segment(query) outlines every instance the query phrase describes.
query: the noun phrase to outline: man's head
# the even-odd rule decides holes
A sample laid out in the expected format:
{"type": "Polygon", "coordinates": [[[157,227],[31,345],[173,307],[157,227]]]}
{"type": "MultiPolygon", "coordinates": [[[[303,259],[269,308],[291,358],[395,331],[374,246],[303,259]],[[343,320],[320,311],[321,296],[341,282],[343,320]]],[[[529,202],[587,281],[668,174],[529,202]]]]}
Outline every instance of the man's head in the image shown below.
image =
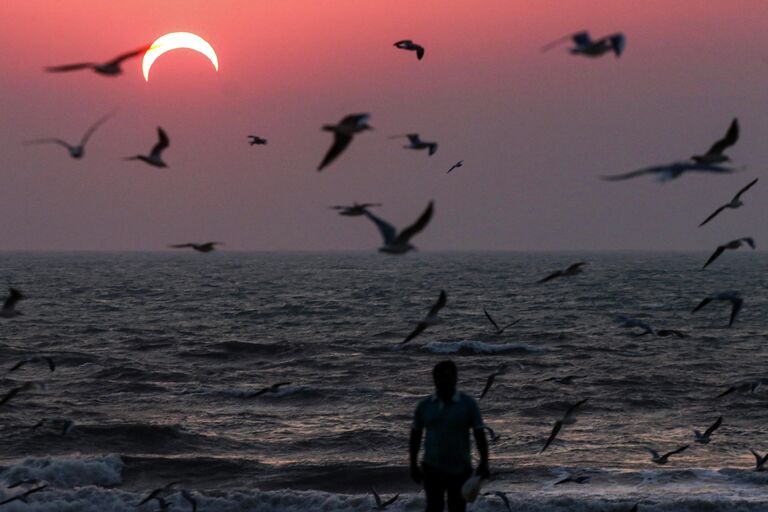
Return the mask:
{"type": "Polygon", "coordinates": [[[446,360],[435,365],[432,372],[437,394],[443,401],[447,401],[451,399],[456,391],[457,379],[457,368],[454,362],[450,360],[446,360]]]}

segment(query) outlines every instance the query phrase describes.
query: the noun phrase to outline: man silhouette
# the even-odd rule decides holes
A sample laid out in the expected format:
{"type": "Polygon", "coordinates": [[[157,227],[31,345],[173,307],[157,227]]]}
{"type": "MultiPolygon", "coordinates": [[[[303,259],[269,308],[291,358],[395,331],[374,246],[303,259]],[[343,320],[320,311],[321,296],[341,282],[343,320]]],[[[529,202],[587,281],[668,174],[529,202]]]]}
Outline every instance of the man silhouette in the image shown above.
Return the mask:
{"type": "Polygon", "coordinates": [[[423,483],[426,497],[426,512],[443,512],[447,493],[448,512],[465,512],[466,506],[461,494],[461,486],[472,474],[469,432],[473,432],[480,460],[476,473],[486,479],[489,475],[487,442],[478,405],[473,398],[456,390],[458,372],[455,364],[449,360],[438,363],[432,370],[436,393],[421,400],[416,407],[410,438],[410,470],[412,479],[417,483],[423,483]],[[424,457],[420,469],[418,459],[424,429],[426,429],[426,438],[424,444],[424,457]]]}

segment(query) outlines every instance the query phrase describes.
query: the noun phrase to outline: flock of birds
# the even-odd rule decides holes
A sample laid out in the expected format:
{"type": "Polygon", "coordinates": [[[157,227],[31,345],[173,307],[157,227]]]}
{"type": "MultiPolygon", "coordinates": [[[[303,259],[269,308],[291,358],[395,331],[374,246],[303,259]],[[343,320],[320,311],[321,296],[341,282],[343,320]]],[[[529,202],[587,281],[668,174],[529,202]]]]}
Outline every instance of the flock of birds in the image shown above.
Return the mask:
{"type": "MultiPolygon", "coordinates": [[[[706,153],[694,155],[687,159],[641,169],[624,174],[602,177],[609,181],[620,181],[646,175],[654,175],[662,182],[677,178],[688,172],[727,174],[737,170],[723,165],[731,160],[724,152],[739,139],[739,121],[734,118],[724,137],[714,143],[706,153]]],[[[364,216],[374,224],[382,236],[383,244],[379,251],[392,255],[402,255],[417,248],[410,241],[428,225],[433,215],[434,203],[430,202],[414,223],[401,230],[371,212],[372,208],[381,207],[381,203],[357,203],[331,206],[342,216],[355,217],[364,216]]],[[[333,163],[349,146],[356,135],[372,129],[368,122],[371,116],[365,112],[345,116],[336,124],[323,125],[322,129],[333,134],[333,142],[316,170],[321,171],[333,163]]],[[[544,52],[570,39],[573,44],[569,53],[590,57],[599,57],[611,52],[619,58],[627,45],[624,34],[614,34],[593,40],[585,30],[557,40],[543,47],[544,52]]],[[[58,73],[89,69],[104,76],[119,76],[125,61],[142,55],[150,46],[144,46],[103,63],[85,62],[44,68],[47,72],[58,73]]],[[[96,130],[114,115],[114,111],[98,119],[75,145],[59,138],[44,138],[27,141],[30,145],[53,144],[65,147],[72,159],[84,158],[86,146],[96,130]]],[[[564,427],[575,424],[577,416],[590,399],[585,398],[568,407],[554,423],[550,433],[539,453],[544,453],[563,431],[564,427]]],[[[137,160],[158,168],[168,167],[162,156],[171,142],[164,129],[158,126],[156,143],[148,153],[128,157],[124,160],[137,160]]],[[[409,343],[439,321],[439,311],[447,305],[447,293],[443,290],[426,315],[399,345],[409,343]]],[[[715,293],[703,299],[692,311],[698,311],[713,301],[726,301],[732,304],[729,325],[732,326],[744,302],[738,292],[728,291],[715,293]]],[[[645,322],[630,317],[622,316],[617,318],[620,327],[643,329],[636,336],[650,335],[686,337],[684,333],[673,329],[655,329],[645,322]]],[[[160,511],[167,511],[171,505],[166,499],[180,482],[172,482],[149,493],[137,506],[156,501],[160,511]]],[[[706,268],[722,256],[726,250],[736,250],[746,245],[754,249],[755,243],[752,237],[742,237],[718,246],[702,268],[706,268]]],[[[727,209],[735,209],[743,206],[742,196],[758,182],[754,179],[740,190],[729,202],[719,207],[698,226],[704,226],[727,209]]],[[[389,138],[408,138],[407,149],[426,150],[429,157],[439,149],[436,142],[422,140],[418,133],[410,133],[389,138]]],[[[574,277],[582,273],[587,262],[582,261],[551,273],[536,282],[543,284],[558,279],[574,277]]],[[[15,306],[25,295],[12,287],[0,311],[0,318],[12,318],[22,314],[15,306]]],[[[647,446],[651,462],[661,465],[667,464],[671,457],[690,448],[687,444],[662,454],[647,446]]],[[[13,372],[30,363],[45,363],[52,373],[56,367],[54,361],[46,356],[33,356],[17,362],[8,371],[13,372]]],[[[722,415],[704,432],[694,431],[694,442],[706,445],[723,422],[722,415]]],[[[36,429],[48,424],[57,428],[62,436],[67,435],[75,425],[72,421],[43,419],[35,425],[36,429]]],[[[402,40],[393,44],[397,49],[414,52],[418,60],[424,59],[425,48],[411,40],[402,40]]],[[[171,248],[189,248],[202,253],[212,252],[221,242],[173,244],[171,248]]],[[[753,393],[763,382],[759,380],[732,386],[717,398],[736,392],[753,393]]],[[[8,391],[0,400],[0,408],[21,393],[36,387],[34,383],[26,383],[8,391]]],[[[488,377],[479,398],[486,397],[497,377],[507,373],[508,365],[502,365],[488,377]]],[[[30,496],[46,488],[44,483],[1,501],[0,506],[17,500],[24,501],[30,496]]],[[[498,335],[521,321],[516,320],[501,327],[485,308],[484,315],[498,335]]],[[[399,494],[385,501],[372,487],[376,510],[384,510],[399,498],[399,494]]],[[[584,475],[569,475],[553,485],[586,483],[591,477],[584,475]]],[[[750,449],[755,458],[755,471],[768,470],[768,457],[750,449]]],[[[180,490],[181,495],[193,512],[197,510],[197,501],[188,491],[180,490]]],[[[266,387],[255,394],[273,393],[288,383],[282,382],[266,387]]],[[[267,139],[249,134],[249,145],[267,145],[267,139]]],[[[501,498],[510,512],[510,503],[504,491],[485,493],[501,498]]],[[[7,488],[40,483],[34,480],[11,483],[7,488]]],[[[485,426],[493,443],[500,438],[490,427],[485,426]]],[[[447,174],[464,165],[462,160],[452,165],[447,174]]],[[[630,512],[637,512],[639,504],[635,504],[630,512]]]]}

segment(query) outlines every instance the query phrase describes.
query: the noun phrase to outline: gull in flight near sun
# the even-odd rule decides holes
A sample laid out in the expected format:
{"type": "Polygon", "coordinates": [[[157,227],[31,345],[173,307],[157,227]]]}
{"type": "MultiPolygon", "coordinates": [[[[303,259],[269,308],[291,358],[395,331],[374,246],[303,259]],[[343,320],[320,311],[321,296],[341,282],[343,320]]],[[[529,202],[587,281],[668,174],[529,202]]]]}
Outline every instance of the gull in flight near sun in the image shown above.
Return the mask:
{"type": "Polygon", "coordinates": [[[588,401],[588,397],[576,403],[568,408],[561,419],[556,420],[554,424],[551,432],[543,447],[539,453],[543,453],[550,445],[553,442],[564,425],[571,425],[576,423],[575,413],[588,401]]]}
{"type": "Polygon", "coordinates": [[[116,76],[122,74],[122,70],[121,66],[122,62],[128,59],[136,57],[146,52],[152,45],[148,45],[121,55],[109,61],[102,63],[95,63],[91,62],[71,64],[60,66],[46,67],[45,70],[49,72],[66,72],[90,68],[95,72],[107,76],[116,76]]]}
{"type": "Polygon", "coordinates": [[[740,207],[744,204],[741,200],[741,195],[751,188],[751,187],[757,183],[758,179],[756,178],[743,188],[732,198],[730,202],[720,207],[702,222],[699,226],[700,227],[706,224],[725,209],[728,208],[735,209],[740,207]]]}
{"type": "Polygon", "coordinates": [[[339,211],[339,215],[346,216],[360,216],[364,215],[367,209],[373,207],[379,207],[383,205],[379,203],[356,203],[356,202],[352,205],[338,205],[332,206],[329,208],[339,211]]]}
{"type": "Polygon", "coordinates": [[[669,164],[649,167],[623,174],[616,175],[602,176],[602,179],[608,181],[619,181],[633,178],[645,175],[656,175],[659,182],[665,182],[679,177],[688,171],[705,172],[716,174],[728,174],[734,172],[736,169],[712,164],[705,164],[688,161],[677,161],[669,164]]]}
{"type": "Polygon", "coordinates": [[[431,156],[437,151],[438,145],[436,142],[427,142],[420,140],[419,134],[413,133],[411,134],[401,135],[390,137],[391,138],[399,138],[406,137],[409,141],[409,145],[403,146],[403,148],[417,150],[428,149],[428,156],[431,156]]]}
{"type": "Polygon", "coordinates": [[[582,273],[581,266],[588,264],[585,262],[578,262],[571,265],[564,270],[559,270],[554,272],[542,279],[536,283],[544,283],[556,278],[574,276],[582,273]]]}
{"type": "Polygon", "coordinates": [[[768,463],[768,453],[764,456],[760,456],[754,449],[750,449],[750,453],[751,452],[755,458],[755,471],[761,472],[766,469],[766,463],[768,463]]]}
{"type": "Polygon", "coordinates": [[[424,229],[430,221],[433,214],[433,203],[431,200],[426,209],[414,223],[398,233],[395,227],[370,212],[366,209],[363,214],[376,224],[384,240],[384,246],[378,249],[379,251],[387,254],[400,255],[417,248],[410,243],[410,239],[424,229]]]}
{"type": "Polygon", "coordinates": [[[463,160],[461,160],[459,161],[453,165],[451,167],[447,172],[446,175],[455,169],[463,166],[463,160]]]}
{"type": "Polygon", "coordinates": [[[334,141],[317,170],[320,171],[331,163],[348,147],[352,140],[354,135],[363,131],[373,129],[367,124],[370,114],[360,113],[362,114],[352,114],[345,117],[336,125],[324,125],[322,129],[326,131],[330,131],[334,133],[334,141]]]}
{"type": "Polygon", "coordinates": [[[9,288],[9,295],[6,299],[0,311],[0,318],[11,318],[17,316],[24,314],[16,310],[16,303],[20,300],[25,299],[25,296],[18,290],[14,288],[9,288]]]}
{"type": "Polygon", "coordinates": [[[717,164],[730,161],[729,157],[723,153],[727,148],[733,145],[738,141],[739,135],[739,128],[738,119],[734,118],[725,136],[713,144],[709,150],[704,155],[695,155],[690,158],[695,162],[701,164],[717,164]]]}
{"type": "Polygon", "coordinates": [[[598,57],[612,50],[617,58],[620,56],[626,45],[626,39],[624,35],[620,33],[613,34],[593,41],[587,31],[581,31],[574,34],[566,36],[546,45],[542,48],[542,52],[548,51],[552,48],[569,40],[572,40],[575,46],[569,49],[572,54],[577,55],[582,55],[590,57],[598,57]]]}
{"type": "Polygon", "coordinates": [[[389,500],[383,501],[379,494],[377,492],[375,488],[371,487],[371,491],[374,497],[376,503],[375,510],[379,510],[381,511],[386,509],[390,505],[396,501],[399,497],[399,493],[395,495],[391,498],[389,500]]]}
{"type": "Polygon", "coordinates": [[[479,399],[482,399],[487,394],[494,382],[496,377],[506,374],[508,368],[508,364],[502,364],[499,368],[489,375],[486,381],[484,388],[481,393],[479,399]]]}
{"type": "Polygon", "coordinates": [[[692,314],[698,311],[708,304],[713,301],[729,301],[731,304],[731,313],[728,327],[732,326],[743,305],[743,299],[738,292],[730,291],[726,292],[723,292],[708,296],[704,299],[693,309],[692,314]]]}
{"type": "Polygon", "coordinates": [[[85,147],[88,141],[97,128],[99,127],[115,113],[111,112],[101,118],[89,128],[82,137],[78,145],[72,145],[61,139],[57,138],[48,138],[38,139],[26,142],[27,145],[38,144],[57,144],[66,148],[73,159],[81,159],[84,155],[85,147]]]}
{"type": "Polygon", "coordinates": [[[695,442],[703,444],[709,444],[711,437],[712,433],[720,427],[724,418],[720,415],[715,422],[711,426],[707,428],[703,434],[699,430],[694,430],[694,438],[695,442]]]}
{"type": "Polygon", "coordinates": [[[735,250],[741,247],[745,244],[749,246],[753,249],[755,249],[755,243],[753,238],[749,237],[744,237],[739,239],[731,241],[725,244],[718,246],[717,248],[704,265],[701,269],[704,269],[717,259],[726,250],[735,250]]]}
{"type": "Polygon", "coordinates": [[[656,464],[662,465],[667,464],[669,457],[676,454],[680,453],[686,450],[690,445],[685,445],[681,447],[674,450],[661,455],[653,449],[646,447],[645,449],[651,456],[651,461],[656,464]]]}
{"type": "Polygon", "coordinates": [[[223,245],[223,242],[207,242],[205,243],[187,243],[171,245],[168,247],[175,248],[191,248],[196,251],[203,253],[207,253],[215,250],[215,245],[223,245]]]}
{"type": "Polygon", "coordinates": [[[493,326],[495,330],[497,335],[501,335],[506,329],[519,323],[523,319],[518,319],[512,322],[501,327],[496,322],[491,316],[488,312],[486,308],[482,308],[486,317],[493,326]]]}
{"type": "Polygon", "coordinates": [[[168,136],[162,128],[158,126],[158,141],[152,149],[149,155],[138,155],[125,158],[125,160],[140,160],[150,165],[163,168],[168,166],[162,159],[161,155],[164,150],[169,147],[170,143],[168,136]]]}
{"type": "Polygon", "coordinates": [[[401,345],[409,342],[418,336],[428,327],[436,324],[440,322],[439,315],[438,317],[439,311],[447,304],[447,296],[445,291],[441,291],[438,300],[433,305],[424,319],[418,323],[414,329],[399,345],[401,345]]]}
{"type": "Polygon", "coordinates": [[[249,140],[249,144],[253,146],[254,145],[266,145],[268,141],[265,139],[257,136],[251,135],[248,136],[249,140]]]}
{"type": "Polygon", "coordinates": [[[393,45],[399,49],[411,51],[415,51],[418,60],[422,59],[424,55],[424,49],[422,46],[415,43],[411,40],[402,40],[395,43],[393,45]]]}

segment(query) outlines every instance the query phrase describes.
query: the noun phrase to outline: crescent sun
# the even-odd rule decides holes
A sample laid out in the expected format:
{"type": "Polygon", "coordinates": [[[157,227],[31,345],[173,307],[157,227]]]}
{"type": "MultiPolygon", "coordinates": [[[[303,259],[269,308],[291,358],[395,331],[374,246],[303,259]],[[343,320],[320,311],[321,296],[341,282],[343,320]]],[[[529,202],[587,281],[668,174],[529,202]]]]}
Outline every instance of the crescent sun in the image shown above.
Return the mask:
{"type": "Polygon", "coordinates": [[[195,34],[187,32],[174,32],[162,36],[155,40],[150,47],[144,54],[142,67],[145,80],[149,81],[149,72],[154,62],[163,54],[174,49],[185,48],[194,50],[206,56],[211,62],[216,70],[219,68],[217,56],[213,48],[209,43],[199,36],[195,34]]]}

